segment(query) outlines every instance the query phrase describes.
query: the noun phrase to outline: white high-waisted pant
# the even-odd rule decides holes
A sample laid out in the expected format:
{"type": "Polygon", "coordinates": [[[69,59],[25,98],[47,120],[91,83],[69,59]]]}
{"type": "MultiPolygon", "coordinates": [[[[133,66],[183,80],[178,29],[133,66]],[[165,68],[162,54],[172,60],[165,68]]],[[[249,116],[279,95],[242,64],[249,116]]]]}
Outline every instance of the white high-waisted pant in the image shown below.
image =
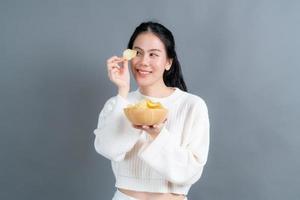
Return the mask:
{"type": "MultiPolygon", "coordinates": [[[[135,198],[134,198],[123,193],[118,190],[116,190],[116,191],[113,198],[111,199],[114,200],[139,200],[135,198]]],[[[187,197],[183,200],[188,200],[187,197]]]]}
{"type": "Polygon", "coordinates": [[[123,193],[118,190],[116,190],[116,191],[113,198],[111,199],[114,200],[139,200],[135,198],[134,198],[123,193]]]}

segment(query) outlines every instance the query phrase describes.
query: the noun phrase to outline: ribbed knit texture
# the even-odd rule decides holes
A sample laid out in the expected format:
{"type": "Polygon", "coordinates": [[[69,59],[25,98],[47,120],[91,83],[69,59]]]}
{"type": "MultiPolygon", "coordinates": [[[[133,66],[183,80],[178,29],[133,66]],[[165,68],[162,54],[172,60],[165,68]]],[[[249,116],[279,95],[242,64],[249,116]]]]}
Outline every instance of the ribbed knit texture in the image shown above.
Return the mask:
{"type": "Polygon", "coordinates": [[[116,180],[115,187],[139,191],[167,193],[187,194],[192,184],[199,180],[206,162],[209,148],[209,121],[207,109],[205,102],[198,96],[185,92],[175,87],[175,91],[170,96],[162,98],[156,98],[142,95],[139,90],[129,93],[127,100],[118,95],[109,99],[105,104],[99,115],[98,125],[94,132],[96,136],[94,145],[97,152],[111,160],[113,170],[116,180]],[[125,116],[123,110],[127,106],[138,102],[145,98],[161,102],[169,111],[167,121],[158,136],[153,140],[146,132],[133,128],[125,116]]]}

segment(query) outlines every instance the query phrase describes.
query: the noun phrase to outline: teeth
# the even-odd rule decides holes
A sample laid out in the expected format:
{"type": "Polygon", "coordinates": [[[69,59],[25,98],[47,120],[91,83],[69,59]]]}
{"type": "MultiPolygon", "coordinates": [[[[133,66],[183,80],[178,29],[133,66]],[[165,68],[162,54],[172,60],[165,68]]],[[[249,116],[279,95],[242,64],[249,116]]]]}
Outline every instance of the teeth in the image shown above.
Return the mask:
{"type": "Polygon", "coordinates": [[[140,71],[141,74],[149,74],[149,72],[146,72],[140,71]]]}
{"type": "Polygon", "coordinates": [[[144,74],[150,74],[150,72],[146,71],[144,71],[138,70],[139,73],[144,74]]]}

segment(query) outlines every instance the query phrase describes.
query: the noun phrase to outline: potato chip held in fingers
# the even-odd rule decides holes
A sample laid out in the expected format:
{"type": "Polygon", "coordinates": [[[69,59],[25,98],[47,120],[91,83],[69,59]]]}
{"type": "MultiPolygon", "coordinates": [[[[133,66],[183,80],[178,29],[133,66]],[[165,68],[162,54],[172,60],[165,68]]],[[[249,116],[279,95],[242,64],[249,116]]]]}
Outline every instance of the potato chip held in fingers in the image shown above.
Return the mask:
{"type": "Polygon", "coordinates": [[[135,50],[129,49],[127,49],[123,51],[123,58],[127,60],[131,60],[133,58],[137,55],[137,51],[135,50]]]}

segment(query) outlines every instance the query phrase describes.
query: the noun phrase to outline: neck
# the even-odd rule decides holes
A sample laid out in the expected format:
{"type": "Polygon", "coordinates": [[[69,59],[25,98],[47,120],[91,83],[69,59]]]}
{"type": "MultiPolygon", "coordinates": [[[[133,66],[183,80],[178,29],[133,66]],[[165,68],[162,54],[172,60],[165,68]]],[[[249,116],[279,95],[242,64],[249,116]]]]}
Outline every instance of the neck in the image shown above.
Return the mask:
{"type": "Polygon", "coordinates": [[[160,97],[165,97],[171,95],[174,90],[173,88],[169,87],[168,87],[164,84],[159,86],[152,85],[154,86],[141,86],[139,89],[142,94],[148,96],[162,98],[160,97]]]}

